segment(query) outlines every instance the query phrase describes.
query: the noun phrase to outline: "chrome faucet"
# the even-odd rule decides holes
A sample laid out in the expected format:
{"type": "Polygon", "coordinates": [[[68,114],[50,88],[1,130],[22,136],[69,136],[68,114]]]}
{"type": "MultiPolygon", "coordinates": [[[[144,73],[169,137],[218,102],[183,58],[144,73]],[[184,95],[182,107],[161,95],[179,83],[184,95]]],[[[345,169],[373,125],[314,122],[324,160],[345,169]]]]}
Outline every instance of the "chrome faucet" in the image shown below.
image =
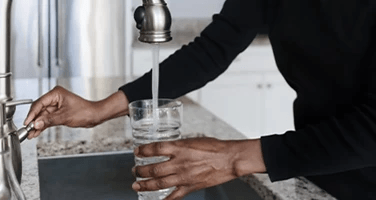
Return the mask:
{"type": "Polygon", "coordinates": [[[12,96],[11,85],[12,76],[10,63],[11,43],[11,22],[12,0],[0,0],[0,200],[10,200],[13,192],[18,200],[22,200],[26,199],[22,191],[20,186],[22,171],[22,164],[20,143],[25,140],[28,134],[33,128],[33,124],[31,124],[18,130],[13,121],[13,116],[16,110],[17,105],[33,103],[31,99],[14,101],[12,96]]]}
{"type": "Polygon", "coordinates": [[[138,7],[135,11],[134,16],[135,20],[137,24],[136,26],[140,31],[139,41],[147,43],[161,43],[168,42],[172,40],[171,31],[170,32],[172,22],[171,15],[166,2],[163,0],[143,0],[143,5],[138,7]]]}

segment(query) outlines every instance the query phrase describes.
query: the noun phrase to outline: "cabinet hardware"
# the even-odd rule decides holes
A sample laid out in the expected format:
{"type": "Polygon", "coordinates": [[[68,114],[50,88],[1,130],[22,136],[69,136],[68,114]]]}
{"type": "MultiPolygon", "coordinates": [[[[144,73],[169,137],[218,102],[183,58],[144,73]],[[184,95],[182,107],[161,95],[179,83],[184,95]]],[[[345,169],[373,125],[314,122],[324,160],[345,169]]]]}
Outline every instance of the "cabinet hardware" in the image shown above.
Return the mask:
{"type": "Polygon", "coordinates": [[[43,16],[43,2],[42,0],[38,0],[38,51],[37,60],[37,64],[39,67],[43,67],[43,42],[44,40],[42,30],[43,32],[43,20],[42,22],[43,16]]]}
{"type": "Polygon", "coordinates": [[[59,24],[60,26],[59,19],[60,14],[59,11],[59,4],[58,0],[56,0],[55,3],[56,20],[56,49],[55,48],[56,52],[56,66],[58,67],[60,66],[59,59],[60,58],[59,55],[60,51],[59,53],[59,42],[60,44],[59,37],[59,24]]]}

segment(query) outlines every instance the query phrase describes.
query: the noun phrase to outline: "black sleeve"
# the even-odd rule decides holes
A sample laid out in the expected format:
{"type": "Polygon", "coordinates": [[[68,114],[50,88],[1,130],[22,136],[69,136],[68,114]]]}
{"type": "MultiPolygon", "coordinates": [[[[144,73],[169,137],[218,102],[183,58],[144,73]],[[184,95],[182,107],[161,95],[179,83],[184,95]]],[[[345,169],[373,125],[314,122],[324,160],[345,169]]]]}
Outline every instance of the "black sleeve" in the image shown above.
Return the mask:
{"type": "Polygon", "coordinates": [[[308,126],[296,131],[290,131],[282,135],[274,135],[261,138],[262,150],[265,163],[269,176],[272,181],[277,181],[299,176],[306,176],[323,175],[376,166],[376,78],[376,45],[369,51],[372,52],[370,61],[365,66],[370,66],[365,77],[366,81],[364,85],[368,92],[362,97],[363,101],[349,109],[346,113],[326,119],[317,124],[308,126]]]}
{"type": "MultiPolygon", "coordinates": [[[[165,60],[160,65],[160,79],[159,96],[162,98],[176,98],[201,87],[213,80],[226,70],[237,55],[246,49],[255,37],[257,33],[257,29],[261,27],[265,24],[266,6],[265,0],[227,0],[219,14],[214,15],[212,23],[202,31],[201,35],[189,44],[183,47],[165,60]]],[[[129,102],[142,99],[150,99],[152,94],[151,87],[151,71],[136,80],[119,88],[126,94],[129,102]]]]}

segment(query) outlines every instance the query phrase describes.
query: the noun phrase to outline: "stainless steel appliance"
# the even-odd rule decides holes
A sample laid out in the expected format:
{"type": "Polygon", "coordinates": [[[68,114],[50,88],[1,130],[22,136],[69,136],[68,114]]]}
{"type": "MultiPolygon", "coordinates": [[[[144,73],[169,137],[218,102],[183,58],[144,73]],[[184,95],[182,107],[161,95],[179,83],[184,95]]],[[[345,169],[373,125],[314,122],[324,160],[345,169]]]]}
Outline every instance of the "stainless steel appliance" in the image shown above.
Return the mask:
{"type": "Polygon", "coordinates": [[[51,76],[56,77],[73,77],[77,76],[86,77],[98,77],[121,76],[125,76],[125,30],[126,24],[125,20],[126,10],[126,0],[113,0],[109,1],[103,0],[50,0],[50,44],[51,48],[50,53],[50,60],[51,76]]]}
{"type": "MultiPolygon", "coordinates": [[[[135,23],[133,19],[133,4],[131,0],[28,0],[13,0],[12,25],[12,47],[11,62],[14,67],[11,70],[15,78],[50,77],[70,77],[75,76],[94,77],[125,76],[126,68],[132,65],[132,55],[133,30],[135,23]]],[[[170,34],[171,16],[165,0],[139,0],[143,5],[147,17],[143,18],[140,33],[140,40],[144,42],[165,42],[172,39],[170,34]]]]}
{"type": "Polygon", "coordinates": [[[131,4],[131,0],[36,0],[13,0],[12,27],[12,51],[11,60],[14,65],[13,71],[16,78],[49,77],[47,78],[68,77],[98,77],[121,76],[125,76],[125,67],[127,58],[126,47],[131,45],[126,45],[126,15],[132,13],[130,6],[127,8],[126,4],[131,4]]]}
{"type": "Polygon", "coordinates": [[[11,18],[11,43],[10,62],[12,67],[11,70],[15,78],[23,78],[48,77],[49,71],[49,38],[49,22],[48,18],[49,14],[48,5],[49,7],[49,0],[13,0],[11,18]]]}

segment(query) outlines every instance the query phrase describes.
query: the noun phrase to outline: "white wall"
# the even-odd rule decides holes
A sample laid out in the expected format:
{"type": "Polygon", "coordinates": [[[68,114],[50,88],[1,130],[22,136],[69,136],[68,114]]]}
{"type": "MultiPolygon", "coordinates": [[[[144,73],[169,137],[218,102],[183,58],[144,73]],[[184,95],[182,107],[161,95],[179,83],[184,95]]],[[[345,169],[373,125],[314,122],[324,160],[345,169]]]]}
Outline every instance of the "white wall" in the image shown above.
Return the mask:
{"type": "MultiPolygon", "coordinates": [[[[220,12],[221,9],[225,0],[167,0],[169,7],[170,10],[173,18],[211,18],[213,14],[220,12]]],[[[143,3],[141,0],[133,0],[133,5],[135,8],[143,3]]]]}
{"type": "Polygon", "coordinates": [[[212,17],[213,14],[220,12],[221,9],[225,0],[170,0],[170,9],[173,17],[178,18],[208,18],[212,17]]]}

